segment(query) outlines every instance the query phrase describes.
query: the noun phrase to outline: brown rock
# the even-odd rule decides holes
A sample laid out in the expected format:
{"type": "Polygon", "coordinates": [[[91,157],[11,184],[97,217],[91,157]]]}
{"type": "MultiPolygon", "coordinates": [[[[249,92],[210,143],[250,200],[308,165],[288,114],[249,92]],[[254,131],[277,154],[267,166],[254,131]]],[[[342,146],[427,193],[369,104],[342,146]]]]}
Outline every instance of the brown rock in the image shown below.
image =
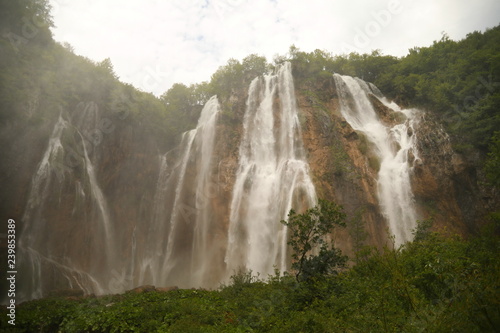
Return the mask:
{"type": "Polygon", "coordinates": [[[156,291],[156,288],[154,286],[150,285],[143,285],[145,286],[140,286],[133,289],[128,292],[137,293],[142,293],[156,291]]]}
{"type": "Polygon", "coordinates": [[[84,291],[80,289],[60,289],[58,290],[53,290],[49,292],[47,296],[50,297],[57,297],[76,298],[80,298],[84,296],[84,291]]]}
{"type": "Polygon", "coordinates": [[[353,131],[349,133],[344,136],[344,137],[350,141],[357,140],[359,138],[358,134],[354,131],[353,131]]]}
{"type": "Polygon", "coordinates": [[[156,291],[161,292],[167,292],[174,291],[180,289],[176,286],[170,286],[168,287],[162,287],[156,288],[156,291]]]}

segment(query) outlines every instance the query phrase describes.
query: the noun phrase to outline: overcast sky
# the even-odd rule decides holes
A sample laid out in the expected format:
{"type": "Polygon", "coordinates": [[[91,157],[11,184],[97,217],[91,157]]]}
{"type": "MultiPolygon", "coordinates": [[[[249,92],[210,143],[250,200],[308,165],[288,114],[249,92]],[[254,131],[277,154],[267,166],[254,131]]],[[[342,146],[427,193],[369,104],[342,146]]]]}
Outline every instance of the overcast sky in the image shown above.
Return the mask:
{"type": "Polygon", "coordinates": [[[467,33],[477,30],[482,31],[500,24],[500,1],[494,0],[272,0],[50,0],[55,26],[53,33],[57,41],[71,43],[76,53],[99,62],[109,56],[120,79],[145,91],[160,95],[177,82],[188,84],[209,80],[211,75],[230,58],[241,59],[252,53],[266,56],[270,62],[275,54],[286,54],[291,44],[306,52],[320,49],[339,54],[354,51],[363,53],[378,49],[384,54],[404,56],[410,48],[417,46],[428,46],[445,32],[454,40],[462,39],[467,33]]]}

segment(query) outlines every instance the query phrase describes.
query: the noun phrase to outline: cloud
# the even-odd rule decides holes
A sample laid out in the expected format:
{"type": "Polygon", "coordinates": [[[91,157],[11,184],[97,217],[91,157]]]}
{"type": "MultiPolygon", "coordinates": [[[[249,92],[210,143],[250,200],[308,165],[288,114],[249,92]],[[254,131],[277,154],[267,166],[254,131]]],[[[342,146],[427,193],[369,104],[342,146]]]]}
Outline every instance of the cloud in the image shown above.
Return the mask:
{"type": "Polygon", "coordinates": [[[403,55],[412,47],[430,45],[433,41],[441,38],[441,32],[445,31],[454,39],[463,38],[466,33],[498,25],[495,13],[500,12],[500,2],[493,0],[487,0],[472,2],[464,0],[447,0],[438,2],[431,0],[414,1],[382,0],[371,1],[279,0],[173,0],[169,1],[153,0],[106,0],[51,0],[55,24],[54,35],[56,40],[70,43],[77,53],[99,62],[109,56],[120,79],[144,90],[159,95],[168,89],[174,82],[182,82],[187,84],[209,80],[212,73],[230,58],[240,59],[252,53],[263,55],[270,59],[276,54],[285,54],[292,43],[304,51],[323,49],[337,54],[354,51],[362,53],[381,48],[384,54],[403,55]]]}

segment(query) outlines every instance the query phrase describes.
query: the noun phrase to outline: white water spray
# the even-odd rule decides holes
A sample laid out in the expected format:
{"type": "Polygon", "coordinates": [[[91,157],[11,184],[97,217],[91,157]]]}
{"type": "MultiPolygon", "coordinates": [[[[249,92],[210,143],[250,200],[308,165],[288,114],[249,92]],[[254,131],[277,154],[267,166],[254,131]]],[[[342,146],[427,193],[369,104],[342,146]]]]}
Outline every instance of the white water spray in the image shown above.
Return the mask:
{"type": "Polygon", "coordinates": [[[375,86],[356,78],[334,74],[334,77],[339,95],[340,107],[343,116],[353,129],[362,132],[374,146],[376,154],[380,161],[380,169],[378,175],[378,196],[382,211],[388,222],[391,231],[395,238],[395,245],[398,246],[407,241],[411,240],[412,232],[416,225],[417,216],[410,179],[412,167],[411,153],[417,160],[418,156],[414,127],[417,122],[417,111],[412,109],[408,110],[402,110],[394,103],[389,103],[375,86]],[[385,125],[379,118],[369,98],[370,93],[377,97],[383,104],[397,112],[403,113],[407,119],[403,124],[398,124],[391,127],[385,125]]]}
{"type": "Polygon", "coordinates": [[[309,167],[304,155],[290,63],[286,63],[277,69],[276,75],[268,75],[254,79],[250,85],[243,125],[243,136],[239,151],[239,165],[232,197],[227,250],[225,259],[228,276],[241,268],[265,275],[273,273],[274,266],[284,272],[288,267],[287,230],[279,221],[286,218],[290,209],[302,210],[313,206],[317,200],[314,186],[309,175],[309,167]]]}
{"type": "Polygon", "coordinates": [[[54,127],[44,154],[33,177],[25,211],[23,217],[24,225],[19,244],[21,266],[26,274],[31,274],[31,279],[24,279],[23,290],[19,299],[29,299],[42,297],[53,287],[51,278],[65,280],[70,288],[77,287],[88,293],[106,293],[106,273],[102,268],[114,264],[115,245],[113,241],[114,231],[105,196],[98,183],[95,169],[89,154],[89,149],[82,133],[83,129],[92,126],[98,119],[97,110],[87,110],[79,115],[80,119],[74,120],[78,127],[60,116],[54,127]],[[51,219],[47,212],[54,209],[59,210],[68,209],[65,205],[68,201],[73,203],[72,208],[67,210],[74,221],[62,225],[56,231],[57,221],[51,219]],[[83,238],[88,236],[89,231],[94,233],[82,248],[65,245],[65,237],[83,238]],[[62,198],[65,189],[70,189],[73,196],[62,198]],[[80,149],[70,145],[71,139],[80,144],[80,149]],[[75,254],[79,252],[79,260],[74,260],[75,254]],[[95,259],[91,263],[87,260],[89,257],[95,259]]]}
{"type": "Polygon", "coordinates": [[[196,128],[184,133],[179,148],[179,154],[178,163],[169,168],[167,161],[167,155],[161,156],[160,171],[154,202],[153,220],[148,237],[148,246],[155,251],[148,250],[145,258],[141,258],[142,264],[139,276],[140,283],[152,283],[156,285],[175,284],[182,286],[198,286],[202,285],[210,267],[211,238],[210,231],[214,222],[211,215],[210,196],[212,184],[211,179],[213,165],[213,154],[216,126],[220,107],[217,97],[213,96],[205,105],[202,111],[196,128]],[[166,206],[169,200],[171,206],[166,206]]]}

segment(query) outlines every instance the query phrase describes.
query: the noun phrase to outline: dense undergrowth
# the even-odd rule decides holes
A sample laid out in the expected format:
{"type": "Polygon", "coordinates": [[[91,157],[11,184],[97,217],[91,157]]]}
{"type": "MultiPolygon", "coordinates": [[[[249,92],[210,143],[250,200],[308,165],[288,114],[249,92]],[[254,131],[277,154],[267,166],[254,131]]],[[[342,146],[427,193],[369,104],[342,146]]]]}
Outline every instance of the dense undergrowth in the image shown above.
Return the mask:
{"type": "Polygon", "coordinates": [[[359,251],[352,267],[334,275],[320,275],[298,283],[294,276],[277,274],[263,279],[246,272],[235,274],[230,284],[217,290],[177,290],[166,292],[156,291],[74,299],[52,298],[30,301],[17,306],[16,327],[7,324],[7,309],[2,308],[0,328],[6,332],[274,332],[495,332],[500,326],[500,220],[497,215],[478,236],[467,240],[442,232],[430,232],[423,223],[415,233],[415,240],[395,250],[387,248],[382,252],[369,247],[359,251]]]}

